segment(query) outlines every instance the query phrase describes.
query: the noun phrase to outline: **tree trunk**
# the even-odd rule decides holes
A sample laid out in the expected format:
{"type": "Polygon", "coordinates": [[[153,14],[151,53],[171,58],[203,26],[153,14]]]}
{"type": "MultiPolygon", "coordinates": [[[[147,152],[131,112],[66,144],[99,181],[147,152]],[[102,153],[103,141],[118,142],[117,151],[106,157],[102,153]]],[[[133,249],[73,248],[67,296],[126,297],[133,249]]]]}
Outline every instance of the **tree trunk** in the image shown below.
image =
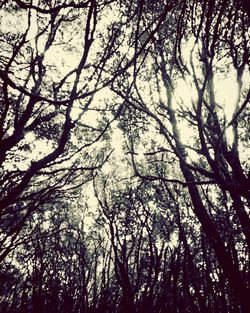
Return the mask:
{"type": "Polygon", "coordinates": [[[211,244],[215,252],[219,262],[224,272],[228,279],[229,284],[233,291],[240,304],[242,309],[242,313],[248,312],[248,301],[249,293],[247,288],[243,284],[241,277],[240,271],[234,263],[230,255],[227,251],[217,229],[208,214],[200,196],[198,189],[195,185],[190,183],[195,183],[195,179],[193,175],[185,163],[180,161],[181,170],[185,178],[186,182],[188,182],[188,188],[191,199],[193,204],[193,208],[194,212],[198,218],[202,226],[203,230],[211,244]]]}

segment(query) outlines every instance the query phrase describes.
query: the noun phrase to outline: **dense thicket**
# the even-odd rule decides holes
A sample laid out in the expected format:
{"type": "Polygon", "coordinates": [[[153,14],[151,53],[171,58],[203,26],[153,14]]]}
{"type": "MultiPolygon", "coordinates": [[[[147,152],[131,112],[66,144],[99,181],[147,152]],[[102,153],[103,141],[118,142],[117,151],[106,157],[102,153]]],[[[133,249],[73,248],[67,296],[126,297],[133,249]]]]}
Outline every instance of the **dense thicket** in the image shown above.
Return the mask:
{"type": "Polygon", "coordinates": [[[249,11],[245,1],[205,0],[139,1],[97,0],[75,1],[13,1],[0,1],[1,14],[0,47],[0,245],[0,312],[45,313],[56,312],[129,313],[214,312],[247,313],[249,308],[250,188],[250,169],[247,160],[249,149],[249,11]]]}

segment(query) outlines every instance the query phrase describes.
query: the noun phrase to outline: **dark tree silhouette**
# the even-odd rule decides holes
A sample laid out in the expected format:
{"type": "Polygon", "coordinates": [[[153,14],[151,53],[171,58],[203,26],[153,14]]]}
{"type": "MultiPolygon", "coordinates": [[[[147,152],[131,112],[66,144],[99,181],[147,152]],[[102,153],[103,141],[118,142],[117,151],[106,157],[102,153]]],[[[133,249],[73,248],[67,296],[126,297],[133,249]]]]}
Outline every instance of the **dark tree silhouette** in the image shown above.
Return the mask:
{"type": "Polygon", "coordinates": [[[249,145],[249,11],[246,1],[204,0],[187,1],[177,0],[152,1],[146,0],[26,1],[12,1],[0,2],[1,25],[0,39],[0,310],[4,313],[166,313],[214,313],[219,312],[248,313],[250,228],[249,211],[250,183],[247,156],[249,145]]]}

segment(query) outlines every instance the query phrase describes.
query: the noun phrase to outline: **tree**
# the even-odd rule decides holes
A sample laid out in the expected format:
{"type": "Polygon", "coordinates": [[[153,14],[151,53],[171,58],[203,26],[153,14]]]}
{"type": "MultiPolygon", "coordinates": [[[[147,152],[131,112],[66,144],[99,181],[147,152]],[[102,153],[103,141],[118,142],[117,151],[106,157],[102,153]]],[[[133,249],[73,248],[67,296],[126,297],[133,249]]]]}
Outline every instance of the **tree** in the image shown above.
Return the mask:
{"type": "MultiPolygon", "coordinates": [[[[123,47],[126,40],[123,30],[130,21],[123,6],[115,1],[87,1],[83,3],[54,2],[48,5],[46,1],[38,1],[32,5],[21,1],[15,1],[10,3],[4,3],[1,8],[5,18],[6,27],[3,28],[1,35],[3,40],[1,69],[0,73],[2,97],[0,128],[1,152],[1,194],[0,205],[1,209],[3,245],[8,239],[12,243],[31,214],[46,201],[74,185],[80,185],[90,178],[92,172],[103,164],[109,155],[101,150],[93,157],[91,147],[103,137],[112,122],[120,113],[122,105],[114,106],[109,105],[110,111],[98,108],[97,101],[93,101],[96,93],[104,88],[131,66],[138,53],[127,58],[123,47]],[[104,119],[100,114],[100,123],[85,123],[91,111],[109,112],[104,119]],[[23,29],[16,32],[15,26],[10,21],[18,18],[23,25],[23,29]],[[114,12],[114,17],[109,24],[106,18],[110,9],[114,12]],[[101,30],[101,25],[108,25],[105,31],[101,30]],[[86,173],[86,178],[82,179],[82,172],[86,173]],[[69,33],[75,33],[75,37],[70,37],[69,33]],[[116,17],[122,21],[117,22],[116,17]],[[70,55],[72,60],[67,59],[70,55]]],[[[2,260],[8,253],[11,245],[7,244],[3,249],[2,260]]],[[[138,16],[134,15],[132,19],[136,20],[138,16]]],[[[149,37],[143,47],[150,41],[149,37]]],[[[153,32],[159,27],[160,21],[153,32]]]]}
{"type": "Polygon", "coordinates": [[[249,169],[245,152],[248,148],[249,91],[247,84],[249,56],[248,35],[249,12],[244,1],[209,0],[205,1],[126,1],[106,0],[68,1],[21,1],[1,2],[0,90],[0,139],[1,143],[0,160],[0,263],[0,312],[126,313],[193,312],[198,313],[221,312],[244,313],[248,309],[250,226],[248,213],[249,199],[249,169]],[[231,88],[226,93],[220,92],[224,84],[231,88]]]}
{"type": "MultiPolygon", "coordinates": [[[[222,234],[214,222],[214,218],[207,210],[199,186],[214,184],[220,188],[222,193],[230,197],[242,230],[249,245],[249,219],[242,196],[249,202],[249,184],[247,176],[247,171],[239,156],[240,142],[238,121],[240,115],[249,102],[249,92],[242,79],[244,71],[249,60],[249,50],[247,46],[246,34],[247,16],[236,3],[230,3],[229,14],[225,13],[225,1],[210,1],[203,3],[197,2],[191,7],[185,4],[167,17],[168,27],[160,29],[149,54],[148,61],[143,60],[145,66],[137,71],[137,80],[133,82],[129,95],[126,91],[125,83],[119,89],[114,86],[113,90],[127,102],[128,111],[136,112],[142,112],[144,119],[150,120],[152,124],[157,130],[163,137],[162,142],[163,148],[158,148],[158,153],[175,154],[175,159],[180,169],[180,180],[165,177],[169,173],[163,170],[159,173],[158,166],[155,166],[155,175],[145,174],[145,165],[141,173],[136,161],[136,152],[137,137],[130,134],[128,138],[133,166],[137,175],[143,179],[153,180],[158,179],[167,182],[178,182],[188,190],[192,203],[193,210],[200,222],[203,230],[210,242],[234,292],[242,306],[243,311],[247,311],[247,290],[238,267],[234,262],[223,241],[222,234]],[[215,91],[215,80],[221,77],[221,65],[229,71],[234,71],[236,75],[235,87],[237,91],[237,95],[231,120],[227,121],[223,107],[218,102],[215,91]],[[197,95],[194,99],[178,99],[177,91],[178,83],[182,80],[189,80],[197,95]],[[180,129],[180,123],[186,124],[186,129],[192,134],[191,143],[184,143],[180,129]],[[193,41],[193,46],[190,52],[190,60],[185,60],[182,52],[189,39],[193,41]],[[228,127],[232,127],[233,136],[232,143],[225,133],[228,127]],[[196,153],[195,160],[189,153],[190,149],[196,153]],[[150,76],[150,84],[142,83],[150,76]],[[238,40],[237,46],[235,42],[236,36],[238,40]],[[145,88],[149,89],[145,95],[145,88]],[[154,95],[158,91],[158,98],[154,95]],[[166,95],[163,99],[163,90],[166,95]],[[175,37],[176,31],[179,36],[175,37]]],[[[209,198],[211,199],[213,190],[211,186],[209,198]]],[[[150,144],[145,141],[150,150],[150,144]]]]}

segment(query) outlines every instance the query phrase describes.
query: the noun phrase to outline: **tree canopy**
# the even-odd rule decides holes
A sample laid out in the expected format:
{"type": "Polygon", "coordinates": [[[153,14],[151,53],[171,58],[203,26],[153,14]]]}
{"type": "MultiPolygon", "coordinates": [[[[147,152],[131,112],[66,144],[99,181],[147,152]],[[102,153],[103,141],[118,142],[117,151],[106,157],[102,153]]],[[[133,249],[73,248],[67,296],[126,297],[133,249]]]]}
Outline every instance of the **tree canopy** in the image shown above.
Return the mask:
{"type": "Polygon", "coordinates": [[[250,185],[249,146],[249,78],[250,51],[249,42],[249,12],[247,1],[203,0],[124,1],[116,0],[89,0],[83,1],[53,0],[0,1],[1,28],[0,33],[0,302],[0,313],[56,313],[166,313],[177,312],[214,313],[218,312],[245,313],[249,311],[250,185]]]}

